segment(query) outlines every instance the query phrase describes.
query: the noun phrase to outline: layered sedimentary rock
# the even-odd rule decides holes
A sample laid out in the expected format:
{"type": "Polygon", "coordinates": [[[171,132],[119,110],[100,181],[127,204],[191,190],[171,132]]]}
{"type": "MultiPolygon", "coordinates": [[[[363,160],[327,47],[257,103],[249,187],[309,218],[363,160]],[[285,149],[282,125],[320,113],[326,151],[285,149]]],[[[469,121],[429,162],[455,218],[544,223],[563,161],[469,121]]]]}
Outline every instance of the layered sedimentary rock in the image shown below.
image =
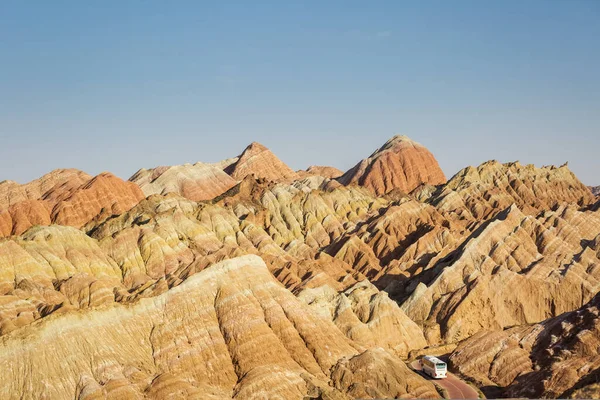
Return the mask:
{"type": "Polygon", "coordinates": [[[177,166],[163,167],[159,167],[152,169],[142,169],[136,172],[129,180],[137,184],[141,189],[146,197],[155,194],[159,194],[176,193],[193,201],[209,200],[220,195],[236,185],[237,182],[227,174],[220,168],[211,164],[197,163],[195,164],[186,164],[177,166]]]}
{"type": "Polygon", "coordinates": [[[0,210],[0,237],[4,237],[14,235],[19,235],[24,232],[32,226],[37,225],[48,225],[51,223],[50,212],[50,206],[47,202],[38,200],[23,200],[9,206],[6,210],[0,210]]]}
{"type": "Polygon", "coordinates": [[[303,178],[311,176],[320,176],[331,179],[339,177],[343,175],[342,171],[334,167],[326,166],[311,166],[305,170],[299,171],[296,172],[299,178],[303,178]]]}
{"type": "Polygon", "coordinates": [[[515,204],[525,213],[534,214],[544,210],[550,210],[561,204],[570,203],[581,205],[586,205],[594,202],[594,197],[588,188],[579,181],[565,163],[562,167],[549,166],[538,168],[532,165],[523,165],[518,162],[502,164],[496,161],[489,161],[477,167],[467,167],[459,172],[449,180],[447,184],[434,190],[426,186],[420,187],[415,196],[421,200],[434,204],[441,210],[457,213],[461,218],[477,221],[487,219],[497,212],[515,204]]]}
{"type": "Polygon", "coordinates": [[[257,142],[253,142],[245,149],[235,162],[225,167],[225,171],[236,180],[241,180],[248,175],[252,175],[258,178],[263,178],[272,181],[278,181],[296,178],[296,173],[272,153],[269,149],[257,142]]]}
{"type": "Polygon", "coordinates": [[[412,290],[408,297],[397,296],[404,299],[402,307],[409,317],[424,326],[426,337],[433,342],[454,342],[468,337],[485,328],[501,329],[505,327],[537,322],[581,306],[600,290],[600,261],[597,254],[590,246],[600,233],[600,212],[580,211],[574,206],[560,206],[556,211],[547,211],[537,217],[527,216],[515,206],[511,206],[492,220],[479,227],[457,248],[432,265],[427,266],[418,279],[410,279],[405,294],[412,290]]]}
{"type": "Polygon", "coordinates": [[[248,178],[211,205],[199,205],[174,196],[154,196],[131,210],[100,225],[92,221],[84,229],[101,242],[104,249],[122,270],[123,284],[128,290],[141,288],[150,292],[166,290],[160,282],[178,282],[216,261],[241,254],[260,254],[268,264],[273,274],[292,291],[328,284],[335,290],[345,290],[358,281],[369,279],[399,302],[410,318],[422,325],[430,344],[451,342],[467,337],[480,329],[536,322],[579,306],[596,290],[596,271],[588,267],[596,261],[575,258],[583,249],[581,240],[592,240],[597,234],[598,212],[577,210],[575,206],[550,211],[536,218],[526,215],[515,205],[483,225],[475,225],[440,207],[406,198],[375,198],[366,191],[353,188],[340,188],[329,191],[316,191],[307,184],[273,184],[248,178]],[[484,319],[472,312],[492,298],[498,304],[484,319]],[[510,278],[525,289],[513,293],[501,290],[503,281],[510,278]],[[584,294],[575,299],[572,288],[583,284],[584,294]],[[538,284],[545,273],[557,278],[538,284]],[[520,292],[524,297],[514,299],[520,292]],[[514,306],[503,306],[506,301],[514,306]]]}
{"type": "Polygon", "coordinates": [[[380,291],[365,279],[340,293],[326,285],[317,288],[305,289],[297,296],[311,306],[315,311],[333,321],[339,329],[354,341],[369,347],[381,346],[402,357],[406,357],[410,349],[417,349],[425,347],[427,343],[419,326],[409,319],[394,301],[390,300],[386,293],[380,291]]]}
{"type": "Polygon", "coordinates": [[[399,360],[411,353],[425,354],[429,345],[460,346],[455,365],[461,372],[485,384],[506,387],[506,395],[523,396],[531,372],[545,371],[532,393],[539,396],[578,396],[594,392],[595,363],[590,361],[593,339],[582,350],[558,339],[571,355],[543,342],[548,333],[534,331],[537,326],[557,337],[586,337],[590,324],[576,322],[572,310],[594,314],[595,295],[600,289],[600,201],[565,167],[537,167],[489,162],[462,170],[445,184],[416,177],[412,191],[391,176],[415,177],[406,166],[423,159],[425,153],[405,137],[391,139],[369,162],[360,176],[379,171],[383,187],[363,183],[342,185],[330,167],[315,167],[294,174],[261,145],[253,144],[239,157],[214,164],[199,164],[141,170],[131,178],[144,188],[105,173],[93,178],[82,173],[62,172],[26,188],[3,182],[5,208],[0,210],[0,236],[11,236],[0,240],[0,336],[1,390],[17,397],[136,398],[194,397],[199,398],[308,397],[319,398],[436,396],[435,392],[399,360]],[[550,361],[540,358],[542,345],[555,349],[550,361]],[[69,359],[68,368],[55,369],[59,359],[69,359]],[[461,368],[461,355],[477,360],[461,368]],[[494,341],[507,350],[487,349],[494,341]],[[38,380],[45,368],[51,372],[38,380]]]}
{"type": "Polygon", "coordinates": [[[128,210],[145,197],[143,193],[137,185],[131,182],[126,182],[109,173],[101,173],[82,185],[64,192],[57,197],[51,215],[53,222],[62,225],[81,227],[93,219],[101,221],[113,215],[118,215],[128,210]]]}
{"type": "Polygon", "coordinates": [[[0,182],[0,237],[20,234],[32,226],[37,225],[47,225],[51,223],[51,212],[56,203],[56,199],[64,193],[89,181],[92,177],[81,171],[74,169],[58,169],[28,183],[22,185],[12,181],[6,181],[0,182]]]}
{"type": "Polygon", "coordinates": [[[358,269],[401,304],[408,316],[422,326],[430,344],[451,343],[465,338],[482,329],[503,327],[536,322],[579,307],[591,298],[599,289],[598,257],[587,247],[600,233],[599,207],[590,206],[593,197],[565,166],[536,168],[515,163],[504,165],[490,161],[479,167],[475,175],[459,173],[445,185],[437,188],[423,185],[414,193],[414,197],[426,203],[420,206],[411,199],[394,200],[377,215],[333,243],[326,251],[358,269]]]}
{"type": "MultiPolygon", "coordinates": [[[[359,270],[354,270],[352,266],[319,252],[320,247],[327,245],[345,229],[376,210],[386,202],[373,199],[365,190],[341,188],[332,192],[304,191],[293,186],[276,185],[247,178],[214,204],[198,204],[174,195],[163,196],[152,196],[118,218],[114,218],[99,226],[89,226],[92,236],[111,247],[111,256],[129,270],[129,263],[135,260],[137,270],[146,270],[143,253],[156,253],[156,251],[143,250],[141,236],[152,235],[146,240],[156,246],[168,246],[178,253],[188,254],[180,268],[187,268],[188,274],[223,258],[233,255],[251,253],[260,254],[271,267],[274,275],[292,290],[327,283],[338,289],[365,277],[359,270]],[[189,258],[197,260],[190,266],[189,258]]],[[[160,253],[169,254],[169,249],[160,253]]]]}
{"type": "Polygon", "coordinates": [[[131,301],[139,296],[154,295],[182,282],[193,274],[220,260],[246,254],[259,254],[264,258],[273,274],[291,290],[296,291],[325,284],[337,289],[343,289],[366,277],[351,265],[318,251],[344,230],[385,203],[373,199],[363,190],[341,188],[332,192],[305,192],[292,186],[271,186],[246,179],[232,196],[236,201],[230,204],[222,200],[216,204],[196,203],[174,194],[151,196],[127,211],[102,223],[95,219],[84,226],[83,231],[61,226],[41,227],[28,231],[25,235],[0,242],[0,268],[10,273],[2,283],[2,294],[16,296],[21,300],[7,302],[0,312],[0,324],[5,323],[4,331],[15,329],[12,322],[20,313],[20,304],[27,304],[28,309],[44,309],[43,313],[33,313],[33,319],[38,319],[61,308],[88,307],[91,301],[77,301],[91,297],[96,288],[112,293],[106,300],[121,302],[131,301]],[[117,265],[119,280],[93,282],[104,276],[90,270],[90,262],[95,269],[109,263],[111,271],[117,265]],[[110,263],[88,260],[82,255],[102,253],[110,263]],[[39,271],[51,271],[43,279],[43,290],[36,285],[23,285],[21,281],[41,283],[39,271]],[[62,285],[63,280],[74,296],[64,299],[62,285]],[[85,231],[95,240],[89,241],[85,231]],[[52,275],[57,271],[65,271],[60,275],[52,275]]]}
{"type": "Polygon", "coordinates": [[[407,193],[424,183],[434,185],[442,184],[446,182],[445,176],[432,153],[422,145],[405,136],[396,135],[389,140],[368,158],[363,160],[338,179],[344,186],[353,183],[369,188],[377,195],[383,195],[395,189],[399,189],[407,193]]]}
{"type": "Polygon", "coordinates": [[[136,184],[124,181],[109,173],[103,173],[93,178],[80,171],[74,170],[57,170],[25,185],[18,186],[14,196],[10,191],[5,194],[5,203],[10,205],[5,209],[0,209],[0,237],[21,234],[33,225],[47,225],[51,223],[80,227],[94,219],[99,221],[128,210],[140,201],[145,196],[136,184]]]}
{"type": "Polygon", "coordinates": [[[58,315],[5,336],[0,341],[0,359],[3,367],[0,371],[0,393],[3,398],[72,398],[87,399],[119,396],[130,398],[162,398],[176,395],[187,398],[301,398],[305,396],[330,398],[371,397],[438,397],[433,385],[409,369],[399,360],[383,349],[368,349],[346,338],[329,319],[319,316],[273,279],[261,259],[255,256],[245,256],[214,265],[159,296],[143,299],[130,306],[116,305],[83,312],[58,315]]]}
{"type": "Polygon", "coordinates": [[[264,258],[274,276],[294,292],[326,285],[337,291],[346,290],[357,282],[369,279],[400,303],[410,319],[421,325],[430,344],[452,342],[465,338],[483,328],[494,328],[538,321],[580,306],[596,291],[597,275],[594,268],[595,258],[583,252],[584,240],[593,240],[598,233],[598,211],[578,210],[577,206],[562,207],[535,217],[523,213],[518,206],[511,206],[486,223],[460,218],[459,213],[409,198],[375,197],[363,189],[342,187],[325,191],[315,186],[303,180],[288,184],[276,184],[247,177],[238,185],[216,199],[213,204],[197,204],[173,194],[150,197],[128,211],[101,224],[94,220],[84,225],[84,230],[98,240],[102,249],[120,267],[123,287],[130,292],[122,299],[131,299],[143,293],[159,293],[215,262],[242,254],[258,254],[264,258]],[[502,289],[502,282],[509,279],[524,289],[513,292],[502,289]],[[483,304],[489,309],[490,298],[494,301],[491,314],[481,317],[475,311],[483,304]],[[582,286],[581,296],[575,296],[573,288],[582,286]]]}
{"type": "Polygon", "coordinates": [[[452,363],[460,373],[480,382],[482,386],[498,386],[503,389],[504,395],[510,397],[551,398],[597,398],[600,394],[597,383],[600,376],[600,356],[597,351],[600,344],[600,295],[596,295],[591,301],[578,310],[565,313],[537,324],[516,327],[501,331],[482,331],[460,344],[450,357],[452,363]]]}
{"type": "Polygon", "coordinates": [[[42,199],[51,192],[52,193],[61,192],[69,188],[75,187],[80,185],[92,178],[92,177],[81,171],[74,169],[57,169],[45,175],[26,184],[21,185],[12,181],[6,181],[0,182],[0,210],[9,208],[10,206],[25,200],[38,200],[42,199]]]}

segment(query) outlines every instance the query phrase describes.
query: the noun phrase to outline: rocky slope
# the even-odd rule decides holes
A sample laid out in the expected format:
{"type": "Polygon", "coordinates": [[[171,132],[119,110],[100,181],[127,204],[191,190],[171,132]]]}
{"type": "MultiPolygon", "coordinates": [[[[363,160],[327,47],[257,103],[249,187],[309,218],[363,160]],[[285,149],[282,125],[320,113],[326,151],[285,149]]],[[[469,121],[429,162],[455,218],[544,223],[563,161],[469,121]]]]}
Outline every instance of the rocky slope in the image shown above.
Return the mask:
{"type": "Polygon", "coordinates": [[[596,196],[600,196],[600,186],[595,186],[597,187],[589,187],[590,191],[596,196]]]}
{"type": "Polygon", "coordinates": [[[600,392],[596,383],[600,377],[600,356],[597,351],[600,344],[600,295],[596,295],[590,302],[577,310],[565,313],[537,324],[516,327],[501,331],[482,331],[460,344],[450,357],[451,361],[462,374],[481,382],[482,386],[500,386],[507,397],[557,398],[598,398],[600,392]]]}
{"type": "Polygon", "coordinates": [[[112,397],[135,398],[164,398],[168,396],[191,398],[301,398],[305,396],[331,398],[423,396],[438,397],[432,384],[407,368],[402,362],[382,349],[364,347],[345,337],[330,320],[313,313],[292,294],[274,280],[262,260],[255,256],[245,256],[214,265],[188,279],[177,287],[155,297],[143,299],[130,306],[116,305],[83,312],[58,315],[0,338],[1,381],[0,392],[3,398],[69,398],[74,395],[80,399],[112,397]],[[62,362],[69,358],[68,366],[62,362]]]}
{"type": "Polygon", "coordinates": [[[236,180],[240,180],[249,175],[253,175],[257,178],[261,178],[273,181],[277,181],[289,179],[294,179],[297,174],[272,153],[269,149],[257,142],[253,142],[243,151],[241,155],[236,158],[234,162],[223,169],[236,180]]]}
{"type": "Polygon", "coordinates": [[[155,194],[159,194],[176,193],[193,201],[209,200],[220,195],[234,186],[237,182],[217,166],[211,164],[197,163],[195,164],[186,164],[177,166],[163,167],[159,167],[152,169],[142,169],[136,172],[129,180],[137,184],[141,189],[146,197],[155,194]]]}
{"type": "MultiPolygon", "coordinates": [[[[570,376],[555,357],[537,357],[546,334],[566,349],[569,336],[586,335],[590,324],[577,322],[575,315],[592,315],[600,285],[600,203],[566,166],[538,168],[517,163],[501,164],[493,161],[464,169],[444,184],[432,182],[404,167],[419,164],[418,171],[424,171],[425,151],[405,137],[394,137],[368,160],[363,176],[377,172],[384,184],[378,190],[372,179],[342,185],[331,167],[314,167],[294,173],[261,144],[250,145],[241,156],[218,163],[186,165],[138,171],[129,183],[105,173],[93,178],[77,171],[60,171],[27,185],[2,182],[4,207],[0,214],[0,243],[0,355],[1,397],[47,398],[162,398],[172,395],[201,398],[249,398],[277,396],[284,398],[356,398],[436,396],[432,386],[406,369],[402,359],[431,345],[460,344],[452,359],[462,374],[516,396],[568,396],[593,392],[594,371],[565,353],[563,360],[576,364],[576,374],[570,376]],[[533,393],[525,392],[530,372],[545,371],[533,393]],[[403,187],[399,176],[412,177],[413,190],[403,187]],[[507,332],[521,344],[517,350],[504,336],[507,332]],[[500,354],[493,343],[504,343],[508,352],[500,354]],[[69,358],[69,367],[54,367],[69,358]]],[[[568,350],[581,358],[593,356],[576,347],[568,350]]]]}
{"type": "Polygon", "coordinates": [[[51,173],[26,185],[18,186],[16,190],[17,195],[5,194],[6,204],[11,204],[5,209],[0,209],[0,237],[21,234],[31,227],[37,225],[48,225],[52,223],[71,226],[79,228],[92,220],[101,221],[109,217],[126,211],[138,203],[145,196],[136,184],[123,181],[119,178],[109,173],[103,173],[95,177],[91,177],[84,173],[74,170],[60,170],[51,173]]]}
{"type": "Polygon", "coordinates": [[[488,222],[470,227],[472,221],[459,219],[458,215],[409,198],[375,198],[366,190],[342,187],[327,191],[308,189],[298,182],[291,185],[261,182],[250,178],[229,191],[213,205],[200,205],[175,195],[152,196],[128,211],[101,224],[92,221],[83,228],[101,243],[102,249],[120,268],[126,289],[165,290],[163,280],[180,281],[190,274],[224,258],[250,253],[263,256],[274,275],[291,290],[296,291],[325,284],[337,291],[346,290],[357,282],[369,279],[399,302],[409,318],[422,325],[427,339],[432,344],[459,340],[481,329],[535,322],[582,305],[597,289],[596,258],[585,250],[585,241],[594,239],[599,233],[599,212],[568,206],[533,217],[525,215],[517,206],[508,207],[488,222]],[[472,311],[482,302],[494,310],[483,319],[472,311]],[[504,290],[503,282],[510,279],[524,290],[504,290]]]}
{"type": "Polygon", "coordinates": [[[426,267],[426,272],[417,278],[410,279],[406,290],[414,289],[403,303],[402,307],[409,317],[425,326],[426,336],[432,341],[452,342],[469,337],[483,328],[501,328],[540,321],[581,306],[600,290],[600,261],[597,254],[589,249],[589,243],[600,235],[600,212],[578,211],[574,206],[564,206],[554,211],[548,211],[535,218],[524,214],[515,206],[511,206],[492,220],[478,228],[457,248],[434,264],[426,267]]]}
{"type": "Polygon", "coordinates": [[[442,184],[446,182],[445,176],[434,157],[425,147],[405,136],[398,135],[393,137],[368,158],[361,161],[338,179],[344,185],[355,183],[368,188],[378,195],[383,195],[395,189],[399,189],[407,193],[424,183],[434,185],[442,184]]]}
{"type": "Polygon", "coordinates": [[[448,181],[446,185],[435,188],[425,185],[415,191],[415,197],[435,205],[439,209],[459,214],[460,218],[478,221],[488,219],[496,213],[514,204],[527,214],[535,214],[543,210],[553,209],[561,204],[570,203],[581,206],[594,202],[594,197],[588,188],[580,182],[565,164],[560,167],[549,166],[538,168],[532,165],[523,165],[518,162],[502,164],[496,161],[489,161],[477,167],[468,167],[460,171],[448,181]]]}
{"type": "Polygon", "coordinates": [[[338,292],[327,285],[304,290],[298,294],[298,298],[310,305],[315,311],[333,321],[338,328],[353,340],[366,346],[381,346],[401,357],[406,357],[411,349],[417,349],[426,347],[427,343],[420,328],[383,292],[379,291],[365,279],[342,292],[338,292]]]}
{"type": "Polygon", "coordinates": [[[334,167],[326,166],[311,166],[305,170],[301,171],[296,171],[298,178],[304,178],[312,176],[319,176],[327,178],[332,179],[339,177],[343,175],[342,171],[334,167]]]}
{"type": "Polygon", "coordinates": [[[65,191],[67,185],[70,188],[79,186],[93,178],[80,170],[72,169],[57,169],[45,175],[26,184],[21,185],[12,181],[4,181],[0,182],[0,210],[9,208],[10,206],[26,200],[37,200],[41,199],[50,192],[65,191]]]}

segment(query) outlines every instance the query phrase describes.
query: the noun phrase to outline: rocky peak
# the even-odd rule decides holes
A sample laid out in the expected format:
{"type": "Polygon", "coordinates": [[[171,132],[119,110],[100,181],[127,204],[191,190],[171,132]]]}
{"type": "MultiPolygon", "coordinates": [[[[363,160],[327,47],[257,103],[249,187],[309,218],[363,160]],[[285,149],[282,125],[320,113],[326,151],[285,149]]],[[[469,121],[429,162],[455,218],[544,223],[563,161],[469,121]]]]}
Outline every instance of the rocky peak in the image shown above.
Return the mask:
{"type": "Polygon", "coordinates": [[[446,183],[445,176],[432,153],[422,145],[403,135],[396,135],[389,140],[368,158],[361,161],[339,178],[340,183],[347,185],[354,183],[368,188],[378,195],[383,195],[395,189],[399,189],[405,192],[409,192],[424,183],[435,185],[446,183]]]}
{"type": "Polygon", "coordinates": [[[246,147],[246,148],[242,154],[256,154],[265,151],[270,151],[267,147],[263,145],[258,142],[254,141],[246,147]]]}
{"type": "Polygon", "coordinates": [[[230,176],[237,180],[241,180],[248,175],[252,174],[258,178],[263,178],[272,181],[279,181],[287,179],[295,179],[296,173],[285,164],[266,147],[257,142],[252,142],[242,153],[236,162],[226,167],[225,170],[230,176]]]}
{"type": "Polygon", "coordinates": [[[413,140],[405,135],[395,135],[386,142],[380,149],[373,153],[371,157],[376,155],[385,151],[395,151],[401,147],[424,147],[423,145],[413,140]]]}

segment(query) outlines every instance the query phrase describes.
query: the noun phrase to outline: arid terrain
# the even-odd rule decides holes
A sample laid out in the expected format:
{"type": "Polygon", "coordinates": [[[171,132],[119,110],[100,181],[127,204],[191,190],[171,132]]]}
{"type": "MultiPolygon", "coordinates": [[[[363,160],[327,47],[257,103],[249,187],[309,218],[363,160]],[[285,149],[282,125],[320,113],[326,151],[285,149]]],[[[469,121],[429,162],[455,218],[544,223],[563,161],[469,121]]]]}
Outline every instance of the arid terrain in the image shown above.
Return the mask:
{"type": "Polygon", "coordinates": [[[294,171],[265,146],[253,142],[237,156],[215,163],[197,163],[141,169],[126,181],[106,171],[96,176],[72,169],[55,170],[27,184],[0,181],[0,399],[283,399],[438,398],[446,393],[409,366],[415,354],[435,353],[448,358],[450,370],[491,397],[600,398],[600,198],[571,172],[568,165],[537,167],[526,163],[489,161],[477,166],[468,166],[447,179],[430,150],[405,136],[395,136],[347,171],[321,165],[294,171]]]}

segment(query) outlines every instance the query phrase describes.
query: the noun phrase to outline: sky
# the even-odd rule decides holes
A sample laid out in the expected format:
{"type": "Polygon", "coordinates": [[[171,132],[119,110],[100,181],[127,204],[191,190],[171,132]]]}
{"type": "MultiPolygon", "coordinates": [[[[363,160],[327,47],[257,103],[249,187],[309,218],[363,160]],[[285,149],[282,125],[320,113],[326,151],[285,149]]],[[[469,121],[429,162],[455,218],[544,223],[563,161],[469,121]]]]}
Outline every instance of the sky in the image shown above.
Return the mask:
{"type": "Polygon", "coordinates": [[[199,161],[213,162],[238,155],[251,141],[261,142],[295,170],[314,165],[330,165],[345,170],[369,155],[394,134],[404,134],[430,148],[448,177],[465,167],[492,159],[541,165],[569,163],[569,167],[587,185],[600,185],[600,0],[438,1],[165,1],[31,1],[0,1],[0,178],[25,183],[57,168],[77,168],[94,175],[107,170],[127,180],[137,169],[199,161]]]}

